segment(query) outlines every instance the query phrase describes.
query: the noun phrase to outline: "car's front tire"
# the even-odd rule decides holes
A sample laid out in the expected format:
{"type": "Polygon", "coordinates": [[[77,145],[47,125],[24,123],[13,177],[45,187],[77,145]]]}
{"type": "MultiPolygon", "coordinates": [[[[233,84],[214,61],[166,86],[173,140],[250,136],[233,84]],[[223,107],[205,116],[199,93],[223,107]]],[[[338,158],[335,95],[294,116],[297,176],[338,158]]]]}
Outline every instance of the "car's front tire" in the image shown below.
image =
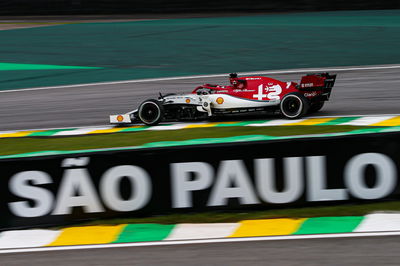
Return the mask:
{"type": "Polygon", "coordinates": [[[282,100],[280,104],[280,110],[283,115],[287,118],[292,119],[296,119],[301,117],[305,115],[308,111],[310,106],[309,102],[302,94],[298,93],[290,93],[285,96],[282,100]]]}
{"type": "Polygon", "coordinates": [[[164,116],[164,109],[162,105],[159,101],[152,99],[150,99],[143,102],[142,103],[139,107],[138,112],[138,116],[141,122],[142,121],[144,124],[149,125],[156,125],[162,121],[164,116]]]}

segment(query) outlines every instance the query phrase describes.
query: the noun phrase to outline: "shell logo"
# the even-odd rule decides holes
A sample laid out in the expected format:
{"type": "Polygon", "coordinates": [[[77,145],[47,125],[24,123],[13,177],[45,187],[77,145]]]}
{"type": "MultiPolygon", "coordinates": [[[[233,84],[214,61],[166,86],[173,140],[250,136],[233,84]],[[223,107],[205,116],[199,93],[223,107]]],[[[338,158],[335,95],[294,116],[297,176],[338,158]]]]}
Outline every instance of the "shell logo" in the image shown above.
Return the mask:
{"type": "Polygon", "coordinates": [[[186,99],[185,102],[189,104],[191,101],[190,99],[186,99]]]}
{"type": "Polygon", "coordinates": [[[117,121],[120,122],[124,121],[123,120],[123,116],[122,115],[118,115],[117,117],[117,121]]]}
{"type": "Polygon", "coordinates": [[[224,101],[225,100],[221,97],[218,97],[216,100],[216,101],[218,104],[222,104],[224,101]]]}

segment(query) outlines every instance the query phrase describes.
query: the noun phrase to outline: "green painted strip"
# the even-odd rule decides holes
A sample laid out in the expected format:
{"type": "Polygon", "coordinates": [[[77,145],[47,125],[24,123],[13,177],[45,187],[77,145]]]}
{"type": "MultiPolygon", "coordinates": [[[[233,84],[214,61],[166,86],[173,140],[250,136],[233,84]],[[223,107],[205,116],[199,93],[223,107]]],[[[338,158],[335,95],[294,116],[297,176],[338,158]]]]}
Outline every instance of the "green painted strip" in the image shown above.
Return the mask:
{"type": "Polygon", "coordinates": [[[382,128],[381,129],[380,133],[381,132],[393,132],[400,131],[400,126],[391,126],[382,128]]]}
{"type": "Polygon", "coordinates": [[[9,159],[22,158],[29,157],[48,156],[54,155],[69,154],[73,154],[83,152],[91,152],[89,151],[84,150],[74,151],[59,151],[55,150],[53,151],[45,151],[31,152],[19,154],[11,155],[6,155],[0,156],[0,159],[9,159]]]}
{"type": "Polygon", "coordinates": [[[341,117],[336,119],[335,119],[328,122],[327,122],[320,124],[317,125],[337,125],[348,122],[355,120],[359,118],[362,118],[360,117],[341,117]]]}
{"type": "Polygon", "coordinates": [[[244,121],[232,123],[223,123],[215,125],[217,127],[222,127],[239,126],[246,126],[250,124],[258,124],[265,123],[271,120],[256,120],[254,121],[244,121]]]}
{"type": "Polygon", "coordinates": [[[387,127],[377,127],[375,128],[360,129],[356,130],[350,131],[350,133],[355,134],[360,134],[375,133],[379,133],[387,129],[387,127]]]}
{"type": "Polygon", "coordinates": [[[164,239],[168,236],[175,226],[175,225],[148,224],[128,224],[123,230],[118,237],[113,243],[141,242],[146,241],[160,241],[164,239]]]}
{"type": "Polygon", "coordinates": [[[66,131],[70,131],[78,129],[76,128],[70,128],[68,129],[62,129],[48,130],[44,131],[34,132],[26,136],[26,137],[30,137],[47,136],[54,136],[56,133],[66,131]]]}
{"type": "Polygon", "coordinates": [[[301,226],[293,235],[308,234],[316,234],[339,233],[345,233],[352,232],[361,222],[365,218],[362,216],[346,216],[342,217],[322,217],[310,218],[303,222],[301,226]]]}
{"type": "Polygon", "coordinates": [[[252,141],[267,140],[276,139],[281,137],[270,136],[264,135],[247,135],[245,136],[237,136],[221,138],[211,138],[197,139],[181,141],[167,141],[157,142],[147,143],[142,146],[145,147],[166,147],[173,146],[192,145],[213,144],[213,143],[234,142],[252,141]]]}
{"type": "Polygon", "coordinates": [[[55,65],[35,64],[28,64],[8,63],[0,63],[0,71],[5,71],[26,70],[42,70],[63,69],[103,69],[100,67],[95,67],[75,66],[71,66],[55,65]]]}
{"type": "Polygon", "coordinates": [[[146,126],[142,126],[144,127],[130,128],[122,129],[122,130],[118,132],[129,132],[142,131],[150,127],[146,126]]]}

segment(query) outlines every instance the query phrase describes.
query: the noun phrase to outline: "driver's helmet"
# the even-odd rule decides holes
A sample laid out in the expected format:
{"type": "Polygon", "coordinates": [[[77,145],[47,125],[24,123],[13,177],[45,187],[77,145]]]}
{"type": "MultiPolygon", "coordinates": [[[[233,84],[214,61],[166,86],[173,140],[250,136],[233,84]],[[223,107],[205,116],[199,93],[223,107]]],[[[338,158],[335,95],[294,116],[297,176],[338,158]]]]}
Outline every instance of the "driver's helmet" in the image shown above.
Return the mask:
{"type": "Polygon", "coordinates": [[[236,86],[238,83],[238,77],[237,73],[230,73],[229,76],[230,83],[234,86],[236,86]]]}

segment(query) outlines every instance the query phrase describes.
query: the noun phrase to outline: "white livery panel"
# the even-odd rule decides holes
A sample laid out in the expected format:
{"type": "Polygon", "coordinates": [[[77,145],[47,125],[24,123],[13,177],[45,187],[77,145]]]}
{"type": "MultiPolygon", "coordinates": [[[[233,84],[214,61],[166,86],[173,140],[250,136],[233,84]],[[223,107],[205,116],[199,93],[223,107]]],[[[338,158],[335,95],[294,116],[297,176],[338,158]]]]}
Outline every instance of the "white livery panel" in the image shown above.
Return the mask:
{"type": "Polygon", "coordinates": [[[248,99],[240,98],[225,94],[209,94],[211,95],[207,95],[201,96],[205,98],[203,99],[208,99],[211,103],[211,107],[214,108],[219,109],[242,108],[253,108],[279,105],[280,101],[280,100],[261,101],[248,99]]]}

